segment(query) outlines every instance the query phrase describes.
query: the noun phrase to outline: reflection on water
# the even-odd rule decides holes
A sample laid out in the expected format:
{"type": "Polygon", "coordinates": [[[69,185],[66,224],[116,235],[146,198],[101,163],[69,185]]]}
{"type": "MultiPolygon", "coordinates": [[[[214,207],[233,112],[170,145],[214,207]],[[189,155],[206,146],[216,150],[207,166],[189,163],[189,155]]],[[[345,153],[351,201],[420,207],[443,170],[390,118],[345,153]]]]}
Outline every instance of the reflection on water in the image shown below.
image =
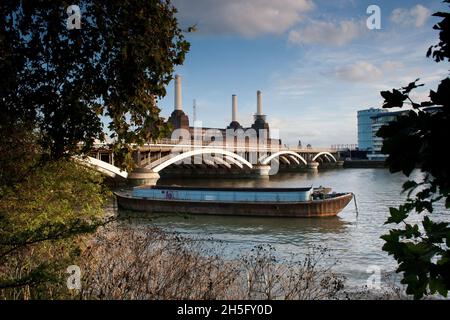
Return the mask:
{"type": "Polygon", "coordinates": [[[169,184],[199,186],[281,187],[327,186],[338,192],[350,191],[355,193],[358,204],[359,214],[357,218],[355,207],[352,201],[337,217],[314,219],[264,218],[209,216],[191,216],[169,215],[149,217],[141,213],[120,212],[121,216],[131,217],[134,224],[152,224],[203,241],[207,244],[214,242],[222,242],[228,255],[234,256],[252,248],[257,244],[268,243],[275,247],[277,253],[280,257],[294,255],[300,258],[312,245],[321,245],[329,249],[332,255],[340,261],[337,271],[346,275],[351,285],[364,285],[368,275],[367,268],[372,265],[380,266],[383,272],[392,272],[395,268],[395,261],[380,249],[384,243],[380,238],[390,227],[384,225],[390,206],[397,206],[405,199],[401,193],[401,185],[407,179],[399,174],[393,175],[383,169],[341,169],[337,170],[320,171],[316,173],[281,173],[269,179],[232,179],[228,180],[212,179],[161,179],[158,184],[169,184]]]}
{"type": "Polygon", "coordinates": [[[148,223],[170,229],[179,233],[184,234],[202,236],[221,235],[222,240],[232,241],[237,239],[241,241],[245,238],[251,237],[255,240],[270,242],[275,238],[280,242],[295,242],[302,241],[308,234],[317,232],[325,234],[335,234],[344,233],[347,223],[342,219],[338,217],[332,217],[320,219],[310,218],[301,219],[291,218],[279,218],[239,217],[213,216],[173,215],[167,215],[153,216],[151,220],[143,218],[141,213],[134,213],[129,211],[119,210],[119,213],[122,218],[132,218],[133,222],[139,224],[148,223]]]}

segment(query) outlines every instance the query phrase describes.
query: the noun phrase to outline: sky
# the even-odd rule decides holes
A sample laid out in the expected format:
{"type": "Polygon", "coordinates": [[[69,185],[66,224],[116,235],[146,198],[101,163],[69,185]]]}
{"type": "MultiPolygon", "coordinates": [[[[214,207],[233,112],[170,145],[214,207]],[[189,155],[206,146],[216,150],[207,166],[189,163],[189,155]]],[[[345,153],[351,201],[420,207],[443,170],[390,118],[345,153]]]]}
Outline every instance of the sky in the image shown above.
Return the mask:
{"type": "MultiPolygon", "coordinates": [[[[196,24],[197,32],[186,34],[191,47],[184,64],[176,68],[176,73],[182,75],[183,109],[193,121],[193,99],[197,104],[197,118],[206,127],[225,127],[231,122],[231,95],[236,94],[238,98],[238,120],[244,126],[249,126],[253,120],[252,116],[256,110],[256,91],[261,89],[263,96],[263,110],[271,127],[278,130],[284,143],[294,147],[300,139],[303,145],[310,144],[315,147],[327,147],[337,144],[357,144],[357,110],[372,108],[381,108],[383,101],[379,91],[402,87],[418,78],[427,85],[412,96],[419,102],[427,99],[429,89],[435,88],[441,79],[448,75],[447,65],[426,58],[426,52],[429,46],[438,43],[438,33],[431,28],[440,19],[430,16],[434,12],[448,8],[439,0],[417,1],[307,0],[174,0],[180,27],[184,29],[196,24]],[[381,30],[369,30],[365,24],[369,16],[366,9],[374,3],[381,8],[381,30]]],[[[168,87],[167,96],[158,103],[166,120],[173,110],[173,82],[168,87]]]]}

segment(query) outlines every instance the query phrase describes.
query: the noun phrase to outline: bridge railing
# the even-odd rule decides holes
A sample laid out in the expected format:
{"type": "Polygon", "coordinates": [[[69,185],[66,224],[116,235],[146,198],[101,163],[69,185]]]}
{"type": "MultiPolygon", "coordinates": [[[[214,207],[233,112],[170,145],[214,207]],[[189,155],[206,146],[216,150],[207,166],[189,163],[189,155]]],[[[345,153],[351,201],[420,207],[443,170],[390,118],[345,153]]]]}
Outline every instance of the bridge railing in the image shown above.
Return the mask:
{"type": "MultiPolygon", "coordinates": [[[[190,143],[186,143],[186,141],[169,139],[161,139],[152,143],[148,143],[139,147],[142,149],[168,147],[168,148],[181,149],[204,148],[221,148],[229,150],[234,150],[252,152],[260,152],[287,151],[291,151],[299,153],[312,153],[327,152],[334,153],[338,151],[338,150],[331,148],[307,148],[289,147],[278,143],[279,140],[273,139],[269,141],[271,143],[254,143],[239,141],[219,141],[190,140],[190,143]]],[[[99,149],[104,148],[108,144],[97,143],[94,147],[99,149]]]]}
{"type": "Polygon", "coordinates": [[[165,140],[143,145],[149,147],[155,146],[182,147],[190,148],[194,147],[203,148],[219,147],[227,149],[232,149],[250,151],[270,151],[274,150],[279,151],[292,151],[302,153],[311,153],[328,152],[333,153],[337,151],[337,150],[330,148],[322,147],[324,148],[306,148],[290,147],[276,143],[261,143],[263,144],[255,143],[242,143],[244,142],[236,143],[224,142],[220,143],[215,141],[202,141],[201,143],[198,141],[191,143],[192,144],[181,143],[177,140],[165,140]]]}

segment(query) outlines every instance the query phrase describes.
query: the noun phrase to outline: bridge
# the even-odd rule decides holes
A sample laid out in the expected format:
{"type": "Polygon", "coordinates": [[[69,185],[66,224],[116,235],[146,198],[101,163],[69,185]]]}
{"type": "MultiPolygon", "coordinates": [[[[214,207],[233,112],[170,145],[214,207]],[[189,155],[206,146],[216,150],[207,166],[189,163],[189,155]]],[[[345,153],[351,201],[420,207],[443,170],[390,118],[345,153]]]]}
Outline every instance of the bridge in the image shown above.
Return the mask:
{"type": "Polygon", "coordinates": [[[108,144],[96,144],[89,154],[85,157],[79,157],[75,159],[118,181],[126,181],[131,184],[136,185],[144,184],[154,185],[162,175],[182,176],[187,175],[210,177],[219,175],[224,176],[247,177],[261,178],[276,174],[280,171],[315,171],[319,168],[340,167],[343,163],[339,158],[339,154],[335,149],[317,148],[290,148],[275,144],[246,143],[240,144],[229,144],[225,142],[205,141],[190,141],[190,143],[184,143],[177,140],[164,139],[156,142],[134,147],[132,155],[135,168],[130,172],[123,171],[116,165],[113,152],[108,144]]]}
{"type": "Polygon", "coordinates": [[[134,169],[130,172],[126,172],[120,169],[114,158],[114,154],[110,146],[106,144],[97,144],[86,157],[75,159],[118,181],[125,181],[131,184],[138,185],[144,184],[155,185],[161,176],[189,176],[214,177],[247,177],[260,178],[276,174],[280,171],[295,171],[310,170],[315,171],[319,168],[338,167],[344,164],[339,158],[339,151],[335,149],[325,149],[306,147],[289,148],[281,144],[281,140],[274,139],[262,107],[262,92],[257,90],[257,106],[253,124],[248,127],[243,126],[238,122],[237,101],[237,96],[232,94],[232,106],[231,123],[225,128],[203,128],[194,121],[194,126],[189,126],[189,118],[182,110],[181,77],[176,74],[174,84],[174,109],[167,122],[172,125],[173,131],[170,139],[162,139],[153,143],[131,146],[133,150],[132,157],[134,164],[134,169]]]}

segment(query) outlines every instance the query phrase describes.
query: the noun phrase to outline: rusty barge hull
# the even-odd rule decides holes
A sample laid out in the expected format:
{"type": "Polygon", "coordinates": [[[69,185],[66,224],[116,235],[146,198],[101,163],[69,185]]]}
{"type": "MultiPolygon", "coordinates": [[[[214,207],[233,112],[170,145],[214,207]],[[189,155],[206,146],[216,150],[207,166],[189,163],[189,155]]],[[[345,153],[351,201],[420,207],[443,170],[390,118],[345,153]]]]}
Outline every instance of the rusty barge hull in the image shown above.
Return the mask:
{"type": "Polygon", "coordinates": [[[115,193],[119,207],[123,209],[128,210],[150,213],[189,214],[200,215],[246,216],[271,217],[289,217],[293,218],[326,217],[335,216],[344,209],[353,198],[351,193],[340,194],[323,200],[315,200],[300,202],[228,202],[206,201],[172,200],[159,200],[133,197],[129,195],[119,193],[115,193]]]}

